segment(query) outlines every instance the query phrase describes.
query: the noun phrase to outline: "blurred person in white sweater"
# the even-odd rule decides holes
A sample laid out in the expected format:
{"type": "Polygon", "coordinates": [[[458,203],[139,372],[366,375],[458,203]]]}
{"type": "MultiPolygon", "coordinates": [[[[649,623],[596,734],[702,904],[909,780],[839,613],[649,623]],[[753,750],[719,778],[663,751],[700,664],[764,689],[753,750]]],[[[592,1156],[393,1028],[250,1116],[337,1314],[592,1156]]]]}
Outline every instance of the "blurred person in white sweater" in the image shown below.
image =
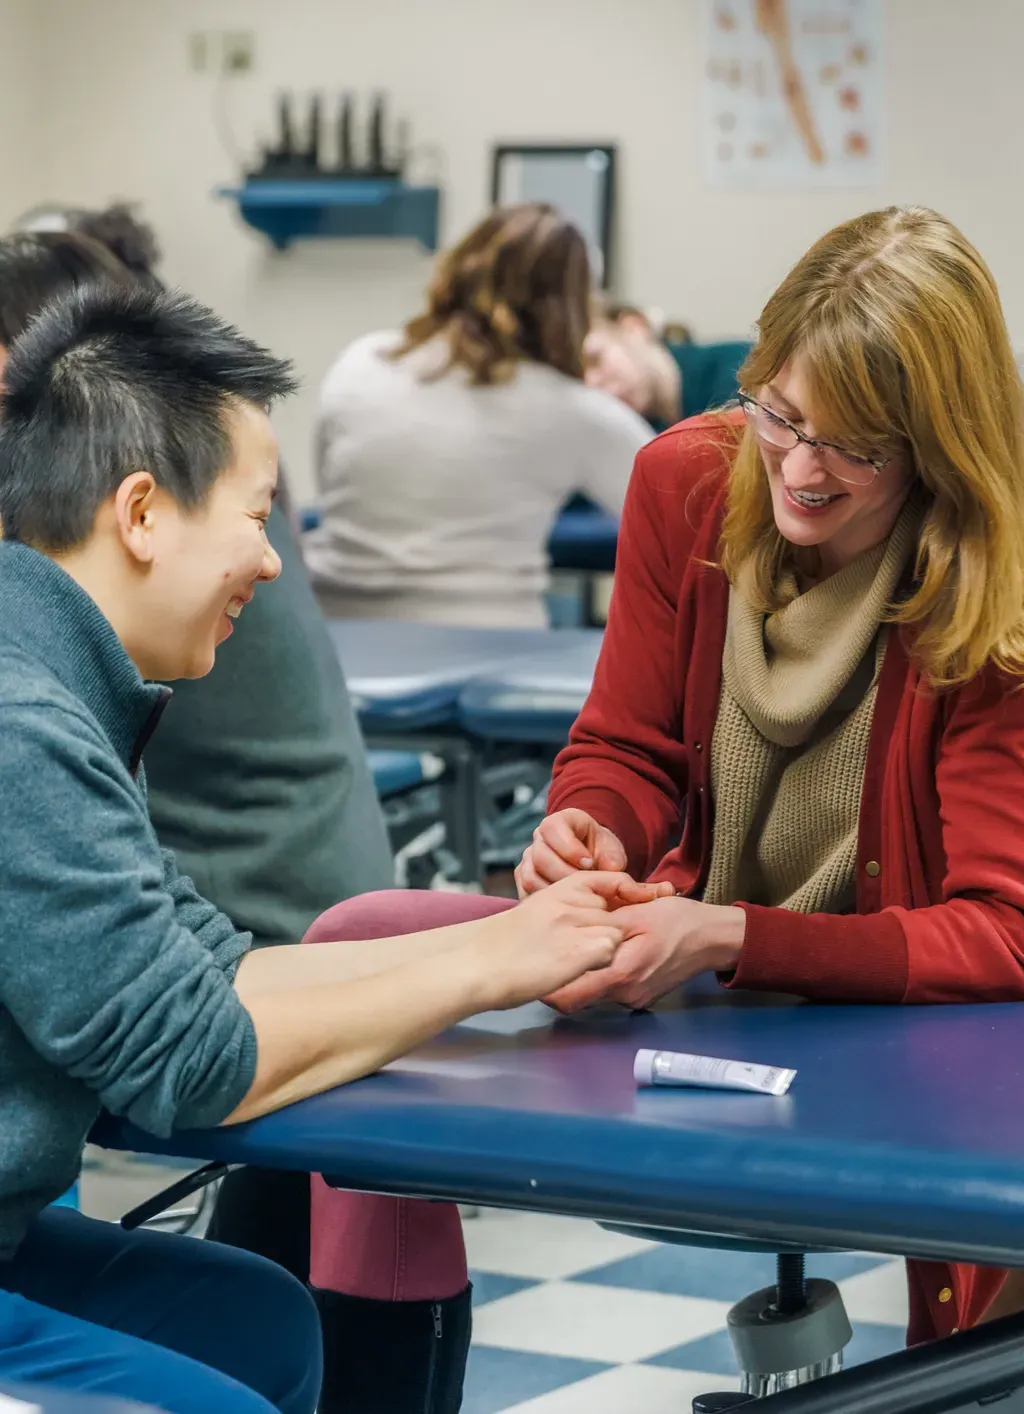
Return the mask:
{"type": "Polygon", "coordinates": [[[560,506],[577,492],[618,515],[636,452],[653,434],[648,423],[612,395],[584,383],[584,344],[591,322],[591,279],[585,242],[579,231],[548,205],[529,204],[493,211],[441,258],[427,295],[427,308],[401,330],[372,334],[349,345],[333,366],[322,388],[315,448],[321,526],[306,537],[306,558],[322,608],[332,617],[405,619],[451,625],[541,627],[547,622],[543,597],[548,581],[546,541],[560,506]]]}

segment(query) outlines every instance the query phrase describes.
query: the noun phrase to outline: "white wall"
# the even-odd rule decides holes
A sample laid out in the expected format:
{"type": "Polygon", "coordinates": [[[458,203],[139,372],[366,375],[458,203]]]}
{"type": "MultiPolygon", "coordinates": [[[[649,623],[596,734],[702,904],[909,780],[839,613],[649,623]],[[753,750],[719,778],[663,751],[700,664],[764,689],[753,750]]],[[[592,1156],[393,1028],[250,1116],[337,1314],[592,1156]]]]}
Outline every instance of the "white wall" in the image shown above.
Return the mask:
{"type": "Polygon", "coordinates": [[[21,214],[30,199],[42,160],[41,102],[37,77],[40,35],[37,12],[23,0],[0,0],[0,231],[21,214]]]}
{"type": "MultiPolygon", "coordinates": [[[[303,495],[308,491],[308,434],[314,389],[335,350],[356,333],[401,320],[416,304],[430,264],[409,245],[334,242],[296,247],[283,257],[272,253],[210,191],[235,174],[216,132],[216,83],[189,70],[186,38],[192,30],[252,28],[258,37],[257,69],[251,77],[232,81],[221,97],[230,124],[246,143],[269,126],[277,86],[386,89],[412,121],[415,140],[438,145],[445,156],[444,234],[450,237],[481,214],[487,193],[489,145],[500,139],[612,139],[621,147],[619,293],[688,320],[701,338],[744,334],[774,283],[815,237],[839,220],[880,203],[915,201],[936,206],[962,225],[992,264],[1002,287],[1013,334],[1024,344],[1024,264],[1018,254],[1022,228],[1020,55],[1024,52],[1024,0],[887,0],[888,176],[879,189],[758,192],[711,190],[703,181],[699,148],[700,0],[270,0],[4,0],[47,30],[38,50],[43,150],[30,197],[97,203],[119,195],[140,198],[164,240],[168,274],[298,363],[308,389],[279,419],[284,451],[303,495]]],[[[10,63],[1,55],[0,92],[10,63]]]]}

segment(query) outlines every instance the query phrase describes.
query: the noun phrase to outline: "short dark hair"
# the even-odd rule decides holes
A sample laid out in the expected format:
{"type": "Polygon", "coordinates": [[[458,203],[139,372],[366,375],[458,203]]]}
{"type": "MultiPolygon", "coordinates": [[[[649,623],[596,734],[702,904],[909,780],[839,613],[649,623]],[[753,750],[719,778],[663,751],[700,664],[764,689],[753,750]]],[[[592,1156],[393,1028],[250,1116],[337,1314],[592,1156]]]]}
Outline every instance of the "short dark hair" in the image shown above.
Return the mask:
{"type": "Polygon", "coordinates": [[[144,469],[184,508],[201,506],[231,456],[225,414],[236,401],[266,408],[296,388],[290,367],[187,296],[134,282],[84,286],[49,303],[10,349],[0,405],[0,521],[4,537],[52,552],[68,551],[88,537],[99,506],[133,470],[144,469]]]}
{"type": "Polygon", "coordinates": [[[8,347],[24,332],[30,320],[53,298],[83,284],[102,280],[125,281],[130,278],[129,272],[107,247],[94,240],[72,233],[36,232],[8,236],[0,239],[0,346],[8,347]]]}

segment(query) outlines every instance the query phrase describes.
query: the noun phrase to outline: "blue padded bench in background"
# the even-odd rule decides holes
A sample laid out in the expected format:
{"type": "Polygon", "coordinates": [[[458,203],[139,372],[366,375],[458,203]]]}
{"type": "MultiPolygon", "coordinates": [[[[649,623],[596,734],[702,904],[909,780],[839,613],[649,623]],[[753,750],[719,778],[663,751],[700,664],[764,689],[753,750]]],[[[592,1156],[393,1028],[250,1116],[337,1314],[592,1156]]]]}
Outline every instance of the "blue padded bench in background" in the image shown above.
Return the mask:
{"type": "Polygon", "coordinates": [[[444,874],[442,852],[448,845],[443,822],[443,793],[439,784],[445,773],[445,762],[435,754],[417,751],[370,748],[367,757],[382,810],[395,866],[394,882],[398,887],[419,886],[428,887],[437,881],[438,873],[444,874]]]}
{"type": "Polygon", "coordinates": [[[576,496],[564,507],[551,529],[548,546],[551,580],[547,598],[549,620],[553,628],[593,626],[605,621],[607,607],[600,604],[600,581],[610,578],[615,568],[619,525],[618,518],[582,496],[576,496]]]}
{"type": "Polygon", "coordinates": [[[603,635],[597,628],[557,632],[547,647],[527,656],[510,658],[505,664],[476,676],[459,694],[458,719],[467,732],[484,740],[520,743],[537,743],[558,747],[564,744],[590,690],[603,635]]]}
{"type": "Polygon", "coordinates": [[[479,674],[498,669],[510,659],[546,651],[555,635],[549,630],[490,630],[388,621],[331,620],[328,625],[369,748],[430,754],[444,763],[444,777],[438,782],[441,817],[446,841],[448,877],[458,884],[477,885],[481,878],[481,764],[476,746],[467,738],[458,721],[458,701],[463,688],[479,674]]]}
{"type": "Polygon", "coordinates": [[[548,629],[531,630],[455,628],[387,620],[329,620],[328,626],[357,713],[368,737],[431,731],[456,724],[459,693],[472,678],[504,664],[511,658],[546,648],[551,635],[548,629]]]}
{"type": "Polygon", "coordinates": [[[375,749],[366,753],[378,796],[383,800],[405,793],[416,788],[424,783],[425,775],[421,756],[416,752],[375,749]]]}
{"type": "Polygon", "coordinates": [[[2,1405],[2,1414],[160,1414],[154,1407],[103,1395],[84,1394],[53,1387],[33,1387],[0,1385],[0,1401],[11,1401],[2,1405]]]}
{"type": "MultiPolygon", "coordinates": [[[[370,750],[427,754],[442,761],[445,773],[437,785],[452,881],[474,885],[481,882],[485,823],[495,823],[511,802],[519,812],[506,821],[518,832],[546,783],[546,766],[538,766],[534,752],[525,751],[525,760],[494,762],[494,748],[561,745],[586,695],[601,636],[596,630],[535,630],[454,628],[392,621],[333,620],[328,627],[370,750]],[[463,696],[479,682],[480,688],[463,711],[463,696]]],[[[504,861],[515,853],[515,843],[505,831],[497,856],[489,855],[489,862],[504,861]]],[[[406,778],[414,763],[395,763],[386,779],[406,778]]],[[[377,757],[378,780],[384,782],[386,761],[377,757]]]]}
{"type": "Polygon", "coordinates": [[[548,542],[548,554],[553,569],[567,571],[612,572],[615,567],[619,519],[583,497],[578,497],[565,507],[552,527],[548,542]]]}
{"type": "Polygon", "coordinates": [[[481,773],[479,828],[483,864],[506,869],[516,865],[545,811],[553,755],[564,745],[588,694],[602,638],[600,629],[573,629],[549,633],[546,644],[527,655],[510,657],[506,662],[475,677],[459,693],[458,721],[487,763],[481,773]]]}
{"type": "MultiPolygon", "coordinates": [[[[546,690],[556,682],[555,665],[564,664],[574,690],[591,674],[602,634],[590,629],[536,630],[455,628],[390,621],[334,621],[329,622],[329,630],[345,675],[354,706],[367,736],[387,748],[395,738],[410,733],[433,733],[463,724],[462,702],[469,686],[479,683],[491,684],[496,688],[519,681],[532,686],[531,665],[535,665],[546,690]]],[[[522,740],[551,739],[528,734],[522,740]]]]}

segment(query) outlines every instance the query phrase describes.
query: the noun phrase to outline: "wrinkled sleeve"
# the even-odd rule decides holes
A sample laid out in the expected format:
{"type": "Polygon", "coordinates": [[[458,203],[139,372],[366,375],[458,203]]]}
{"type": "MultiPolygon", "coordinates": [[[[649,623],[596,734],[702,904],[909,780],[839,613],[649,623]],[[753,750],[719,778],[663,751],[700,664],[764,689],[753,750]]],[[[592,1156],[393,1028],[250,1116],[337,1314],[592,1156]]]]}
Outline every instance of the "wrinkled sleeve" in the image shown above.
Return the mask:
{"type": "Polygon", "coordinates": [[[10,766],[9,777],[31,782],[14,809],[0,811],[0,844],[4,885],[0,899],[0,999],[37,1053],[90,1088],[107,1109],[162,1137],[176,1128],[216,1126],[235,1109],[251,1085],[256,1065],[256,1039],[252,1021],[232,987],[231,976],[248,943],[162,856],[149,827],[143,799],[89,718],[60,709],[31,704],[6,708],[0,726],[0,759],[10,766]]]}

